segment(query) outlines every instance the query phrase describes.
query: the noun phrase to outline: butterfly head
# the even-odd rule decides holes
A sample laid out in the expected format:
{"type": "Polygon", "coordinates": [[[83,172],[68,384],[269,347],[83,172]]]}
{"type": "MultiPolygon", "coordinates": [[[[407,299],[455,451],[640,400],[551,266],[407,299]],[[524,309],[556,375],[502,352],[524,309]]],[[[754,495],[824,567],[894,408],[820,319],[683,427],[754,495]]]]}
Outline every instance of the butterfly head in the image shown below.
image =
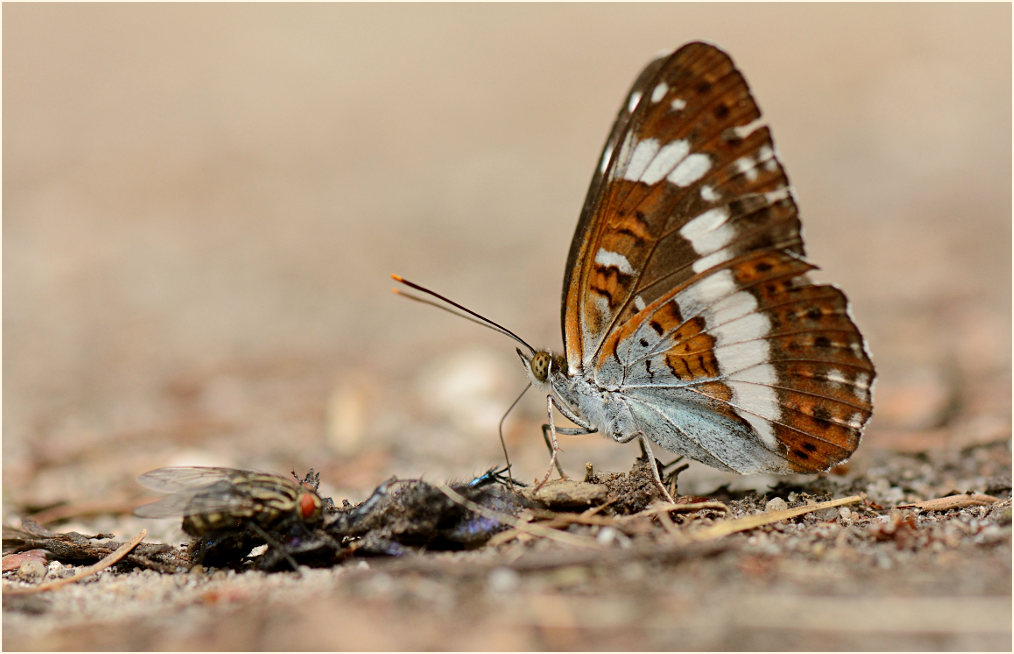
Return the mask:
{"type": "Polygon", "coordinates": [[[564,364],[563,357],[556,355],[544,350],[537,351],[529,354],[517,347],[517,352],[523,363],[530,379],[535,387],[541,387],[547,384],[555,374],[561,374],[564,364]]]}

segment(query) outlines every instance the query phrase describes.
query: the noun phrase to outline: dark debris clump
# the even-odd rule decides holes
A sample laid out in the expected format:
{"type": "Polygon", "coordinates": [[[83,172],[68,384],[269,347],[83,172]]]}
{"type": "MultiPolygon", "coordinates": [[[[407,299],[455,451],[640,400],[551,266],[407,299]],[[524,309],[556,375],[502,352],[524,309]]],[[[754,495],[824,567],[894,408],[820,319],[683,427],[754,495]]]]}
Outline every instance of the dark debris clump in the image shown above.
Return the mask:
{"type": "MultiPolygon", "coordinates": [[[[629,473],[594,473],[588,475],[586,481],[603,485],[606,490],[611,501],[609,507],[610,511],[617,515],[632,515],[644,510],[661,498],[660,493],[654,482],[648,461],[645,457],[636,459],[629,473]]],[[[654,460],[652,464],[658,464],[654,460]]]]}
{"type": "Polygon", "coordinates": [[[452,492],[490,511],[485,515],[472,511],[434,485],[422,480],[404,480],[392,479],[378,487],[367,500],[356,506],[339,510],[325,521],[324,530],[330,535],[349,543],[354,551],[371,554],[400,555],[410,548],[445,550],[468,549],[483,545],[492,535],[508,526],[494,514],[515,516],[529,504],[512,487],[498,482],[455,484],[448,486],[452,492]]]}

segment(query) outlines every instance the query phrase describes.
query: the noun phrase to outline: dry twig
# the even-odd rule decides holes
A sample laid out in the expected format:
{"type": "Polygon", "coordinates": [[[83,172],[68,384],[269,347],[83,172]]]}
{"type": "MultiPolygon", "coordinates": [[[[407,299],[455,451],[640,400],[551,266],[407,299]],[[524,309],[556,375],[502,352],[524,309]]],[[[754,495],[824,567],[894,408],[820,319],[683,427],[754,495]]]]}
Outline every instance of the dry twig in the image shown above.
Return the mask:
{"type": "Polygon", "coordinates": [[[4,594],[19,595],[37,593],[55,589],[68,584],[73,583],[92,575],[116,563],[125,556],[147,536],[147,529],[142,529],[137,536],[122,545],[109,555],[93,565],[83,568],[72,576],[26,588],[4,587],[4,594]]]}
{"type": "Polygon", "coordinates": [[[650,507],[630,516],[619,516],[620,518],[628,520],[640,517],[656,515],[667,515],[674,512],[693,512],[705,510],[713,510],[720,511],[727,514],[730,510],[724,503],[716,501],[705,501],[707,502],[677,503],[659,502],[650,507]]]}
{"type": "Polygon", "coordinates": [[[718,539],[733,533],[747,530],[799,516],[812,512],[854,503],[862,501],[862,496],[851,496],[844,498],[782,510],[770,511],[731,520],[727,520],[695,530],[690,533],[691,539],[698,542],[718,539]]]}
{"type": "Polygon", "coordinates": [[[931,499],[909,504],[900,505],[896,508],[914,508],[927,511],[945,511],[953,509],[959,509],[974,506],[987,506],[1000,501],[998,498],[987,495],[974,493],[963,494],[931,499]]]}

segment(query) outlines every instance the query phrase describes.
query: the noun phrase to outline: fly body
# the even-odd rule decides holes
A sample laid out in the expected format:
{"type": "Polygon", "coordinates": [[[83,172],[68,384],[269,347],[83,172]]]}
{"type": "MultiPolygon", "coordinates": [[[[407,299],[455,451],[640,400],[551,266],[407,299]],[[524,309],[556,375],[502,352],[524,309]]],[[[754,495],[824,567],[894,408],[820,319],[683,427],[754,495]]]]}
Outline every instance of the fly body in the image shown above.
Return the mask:
{"type": "Polygon", "coordinates": [[[134,513],[139,516],[156,518],[183,516],[182,529],[190,535],[197,537],[217,532],[240,530],[251,524],[265,531],[275,531],[289,523],[313,526],[322,522],[322,499],[308,482],[276,475],[237,469],[214,467],[165,467],[140,475],[138,481],[149,488],[171,494],[157,502],[139,507],[134,513]]]}

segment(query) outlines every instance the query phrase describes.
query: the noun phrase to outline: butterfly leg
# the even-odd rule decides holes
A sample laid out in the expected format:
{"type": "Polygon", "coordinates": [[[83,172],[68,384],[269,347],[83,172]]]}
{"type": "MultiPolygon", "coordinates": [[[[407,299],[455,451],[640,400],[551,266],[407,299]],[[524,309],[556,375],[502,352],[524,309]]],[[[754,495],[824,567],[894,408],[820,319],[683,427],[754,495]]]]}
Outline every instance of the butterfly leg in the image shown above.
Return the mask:
{"type": "Polygon", "coordinates": [[[551,455],[551,460],[555,459],[555,466],[561,479],[565,479],[566,477],[556,456],[556,450],[554,447],[554,442],[551,438],[551,428],[550,424],[542,424],[542,433],[544,441],[551,455]]]}
{"type": "Polygon", "coordinates": [[[535,487],[536,491],[548,481],[554,467],[562,479],[567,479],[558,460],[558,454],[560,450],[556,434],[559,433],[567,435],[584,435],[598,432],[596,428],[589,426],[585,426],[579,418],[556,402],[552,395],[547,395],[547,411],[549,423],[542,425],[543,436],[551,455],[551,460],[545,476],[535,487]],[[554,407],[570,420],[581,426],[574,428],[556,427],[552,412],[554,407]]]}
{"type": "MultiPolygon", "coordinates": [[[[555,431],[559,434],[570,435],[585,435],[594,433],[598,430],[590,430],[583,428],[575,428],[557,427],[555,431]]],[[[551,455],[555,452],[551,441],[550,428],[550,424],[542,424],[542,432],[544,441],[551,455]]],[[[555,466],[561,478],[566,480],[566,475],[562,469],[561,464],[557,461],[555,466]]]]}
{"type": "Polygon", "coordinates": [[[649,466],[651,470],[654,482],[660,491],[664,499],[670,503],[675,504],[673,497],[661,480],[655,458],[653,454],[650,446],[646,437],[642,436],[640,440],[641,449],[646,456],[649,466]]]}
{"type": "Polygon", "coordinates": [[[559,465],[558,460],[559,445],[557,440],[555,423],[553,419],[553,406],[554,404],[552,395],[547,395],[547,409],[549,424],[543,426],[543,435],[546,436],[546,427],[548,426],[551,456],[550,464],[542,480],[534,487],[534,491],[538,491],[548,480],[555,466],[562,478],[565,478],[562,470],[559,465]]]}
{"type": "Polygon", "coordinates": [[[663,475],[663,481],[669,490],[671,495],[676,496],[678,487],[678,475],[690,467],[690,463],[683,463],[677,466],[685,457],[679,456],[674,460],[667,464],[663,464],[661,472],[663,475]]]}

